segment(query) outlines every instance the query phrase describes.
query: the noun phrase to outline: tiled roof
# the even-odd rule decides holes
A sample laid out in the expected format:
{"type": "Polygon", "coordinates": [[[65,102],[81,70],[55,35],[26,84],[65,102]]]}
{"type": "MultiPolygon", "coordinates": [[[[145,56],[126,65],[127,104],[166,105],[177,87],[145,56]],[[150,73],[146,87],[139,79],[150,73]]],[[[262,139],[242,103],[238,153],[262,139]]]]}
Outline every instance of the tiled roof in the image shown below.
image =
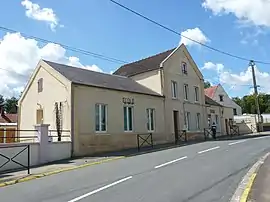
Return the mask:
{"type": "Polygon", "coordinates": [[[205,104],[211,105],[218,106],[222,107],[222,105],[221,105],[215,101],[211,99],[211,98],[206,95],[205,96],[205,104]]]}
{"type": "Polygon", "coordinates": [[[5,114],[3,115],[4,116],[0,115],[0,123],[17,123],[18,115],[16,114],[5,114]]]}
{"type": "Polygon", "coordinates": [[[205,89],[204,88],[205,95],[206,95],[211,98],[215,97],[214,96],[214,94],[218,86],[212,86],[212,87],[205,89]]]}
{"type": "Polygon", "coordinates": [[[171,49],[166,51],[147,58],[131,63],[122,66],[112,74],[118,75],[130,77],[131,76],[149,71],[155,70],[160,68],[160,66],[161,62],[169,56],[175,49],[176,48],[171,49]]]}
{"type": "Polygon", "coordinates": [[[81,68],[74,67],[62,64],[52,62],[43,60],[46,63],[73,83],[76,84],[86,85],[89,86],[109,89],[123,91],[136,93],[150,95],[157,96],[161,97],[161,95],[142,85],[138,83],[130,78],[122,76],[112,75],[93,71],[81,68]]]}

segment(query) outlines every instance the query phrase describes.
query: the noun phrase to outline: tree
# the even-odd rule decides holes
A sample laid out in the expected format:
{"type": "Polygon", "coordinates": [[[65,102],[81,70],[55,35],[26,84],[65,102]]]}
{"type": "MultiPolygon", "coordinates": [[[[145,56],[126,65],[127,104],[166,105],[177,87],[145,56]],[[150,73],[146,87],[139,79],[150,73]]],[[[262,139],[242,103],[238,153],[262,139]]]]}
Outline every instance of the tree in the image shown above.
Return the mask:
{"type": "Polygon", "coordinates": [[[17,113],[17,109],[18,99],[14,97],[9,98],[11,99],[7,98],[5,101],[5,109],[7,113],[9,113],[13,114],[17,113]]]}
{"type": "Polygon", "coordinates": [[[211,83],[207,81],[204,81],[204,88],[207,89],[205,88],[210,88],[211,87],[211,83]]]}

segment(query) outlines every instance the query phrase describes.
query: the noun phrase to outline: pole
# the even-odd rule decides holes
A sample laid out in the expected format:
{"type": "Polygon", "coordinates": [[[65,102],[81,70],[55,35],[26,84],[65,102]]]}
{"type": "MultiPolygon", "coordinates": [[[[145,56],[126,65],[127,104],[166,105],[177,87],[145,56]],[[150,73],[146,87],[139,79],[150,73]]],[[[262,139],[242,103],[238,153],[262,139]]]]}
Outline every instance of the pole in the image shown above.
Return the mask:
{"type": "Polygon", "coordinates": [[[258,87],[256,82],[255,67],[255,63],[252,59],[250,62],[250,65],[252,69],[253,86],[254,87],[255,103],[257,111],[258,119],[257,118],[258,122],[258,127],[259,131],[257,132],[261,132],[261,117],[259,104],[258,91],[258,87]]]}

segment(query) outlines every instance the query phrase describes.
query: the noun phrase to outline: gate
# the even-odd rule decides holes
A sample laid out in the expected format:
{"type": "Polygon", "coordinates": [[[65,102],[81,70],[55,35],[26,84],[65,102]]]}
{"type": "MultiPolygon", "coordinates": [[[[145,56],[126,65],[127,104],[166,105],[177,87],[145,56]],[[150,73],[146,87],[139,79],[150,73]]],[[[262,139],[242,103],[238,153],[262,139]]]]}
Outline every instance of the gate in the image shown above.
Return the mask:
{"type": "Polygon", "coordinates": [[[147,133],[149,134],[137,134],[137,147],[139,152],[140,150],[143,145],[150,146],[153,148],[153,140],[152,133],[147,133]]]}
{"type": "MultiPolygon", "coordinates": [[[[0,146],[0,157],[1,157],[7,160],[6,161],[0,165],[0,169],[7,165],[11,163],[14,163],[25,169],[27,169],[27,173],[30,174],[30,146],[29,144],[27,145],[16,145],[0,146]],[[27,165],[22,164],[24,163],[19,162],[16,160],[14,159],[24,152],[27,152],[27,165]],[[14,148],[20,148],[20,150],[14,154],[13,153],[12,157],[11,157],[3,153],[2,149],[10,149],[14,148]]],[[[0,172],[1,174],[1,170],[0,172]]]]}

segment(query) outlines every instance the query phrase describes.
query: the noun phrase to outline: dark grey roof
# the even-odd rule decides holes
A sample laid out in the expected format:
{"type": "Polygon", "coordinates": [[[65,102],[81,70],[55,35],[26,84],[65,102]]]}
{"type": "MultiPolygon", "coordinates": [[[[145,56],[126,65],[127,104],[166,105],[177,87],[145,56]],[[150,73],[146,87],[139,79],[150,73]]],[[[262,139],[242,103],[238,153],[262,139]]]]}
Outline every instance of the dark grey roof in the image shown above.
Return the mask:
{"type": "Polygon", "coordinates": [[[222,107],[222,105],[221,105],[215,101],[211,99],[211,98],[206,95],[205,96],[205,104],[217,106],[222,107]]]}
{"type": "Polygon", "coordinates": [[[149,71],[155,70],[160,68],[160,66],[161,62],[169,56],[175,49],[174,47],[173,49],[171,49],[153,56],[137,61],[132,63],[126,64],[122,66],[113,73],[113,74],[118,75],[125,76],[129,77],[132,76],[149,71]]]}
{"type": "Polygon", "coordinates": [[[135,81],[130,78],[125,77],[121,76],[107,74],[93,71],[81,68],[78,68],[62,64],[56,63],[50,61],[42,60],[45,62],[73,83],[78,84],[96,87],[116,90],[123,91],[132,92],[142,94],[157,96],[161,96],[161,95],[144,86],[141,85],[135,81]]]}

